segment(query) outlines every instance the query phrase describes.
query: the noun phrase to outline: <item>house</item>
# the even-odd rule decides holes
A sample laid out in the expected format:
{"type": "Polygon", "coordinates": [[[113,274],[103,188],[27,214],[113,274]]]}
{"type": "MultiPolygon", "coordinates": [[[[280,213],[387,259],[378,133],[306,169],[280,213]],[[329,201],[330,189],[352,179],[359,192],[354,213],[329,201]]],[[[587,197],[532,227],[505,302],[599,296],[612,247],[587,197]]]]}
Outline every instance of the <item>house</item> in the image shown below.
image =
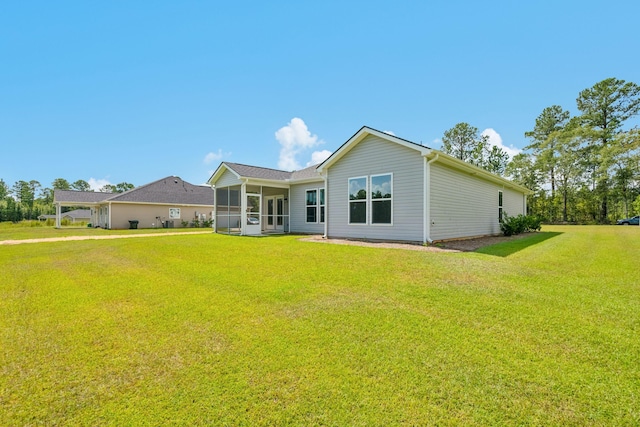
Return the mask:
{"type": "Polygon", "coordinates": [[[317,233],[329,238],[344,238],[417,242],[421,243],[499,234],[499,222],[504,212],[512,216],[526,213],[526,197],[529,190],[506,179],[441,152],[365,126],[350,138],[323,163],[299,171],[289,172],[223,161],[208,181],[216,191],[215,232],[222,233],[252,235],[273,232],[317,233]]]}
{"type": "Polygon", "coordinates": [[[184,222],[211,220],[214,203],[214,194],[209,186],[191,184],[176,176],[170,176],[121,193],[88,192],[65,190],[54,190],[54,204],[56,208],[56,226],[60,227],[61,207],[66,206],[81,206],[90,208],[90,223],[95,227],[118,229],[130,228],[130,221],[137,221],[137,225],[142,228],[181,227],[184,222]]]}
{"type": "MultiPolygon", "coordinates": [[[[77,223],[81,222],[90,223],[92,219],[92,214],[90,209],[75,209],[62,214],[61,219],[66,220],[72,223],[77,223]]],[[[44,221],[50,219],[55,219],[58,217],[55,215],[46,215],[45,214],[38,216],[38,220],[44,221]]]]}

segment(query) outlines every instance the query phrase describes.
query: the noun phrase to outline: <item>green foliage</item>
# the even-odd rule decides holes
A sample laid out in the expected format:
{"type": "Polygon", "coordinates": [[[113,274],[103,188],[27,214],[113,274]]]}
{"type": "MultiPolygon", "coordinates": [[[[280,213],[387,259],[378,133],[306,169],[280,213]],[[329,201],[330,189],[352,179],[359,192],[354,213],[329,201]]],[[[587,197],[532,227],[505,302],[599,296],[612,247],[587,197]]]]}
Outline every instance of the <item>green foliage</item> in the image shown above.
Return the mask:
{"type": "Polygon", "coordinates": [[[520,214],[514,217],[508,216],[506,212],[504,212],[500,226],[502,233],[506,236],[510,236],[520,234],[526,232],[540,231],[541,227],[541,219],[534,215],[524,215],[520,214]]]}
{"type": "Polygon", "coordinates": [[[628,120],[640,113],[640,87],[632,82],[611,78],[597,83],[592,87],[581,91],[576,101],[580,115],[573,117],[557,105],[545,108],[537,119],[533,130],[525,133],[532,143],[526,148],[534,159],[532,172],[522,158],[514,158],[508,168],[508,173],[521,183],[528,179],[527,186],[535,191],[528,201],[529,211],[551,222],[598,223],[603,224],[613,223],[617,219],[633,214],[633,201],[640,193],[640,131],[636,128],[628,129],[628,120]]]}
{"type": "Polygon", "coordinates": [[[467,123],[464,122],[456,124],[452,129],[446,130],[442,138],[442,151],[456,158],[483,168],[493,173],[499,174],[503,174],[507,165],[509,157],[507,153],[502,149],[496,146],[490,146],[488,140],[488,136],[480,134],[477,128],[470,125],[467,123]]]}

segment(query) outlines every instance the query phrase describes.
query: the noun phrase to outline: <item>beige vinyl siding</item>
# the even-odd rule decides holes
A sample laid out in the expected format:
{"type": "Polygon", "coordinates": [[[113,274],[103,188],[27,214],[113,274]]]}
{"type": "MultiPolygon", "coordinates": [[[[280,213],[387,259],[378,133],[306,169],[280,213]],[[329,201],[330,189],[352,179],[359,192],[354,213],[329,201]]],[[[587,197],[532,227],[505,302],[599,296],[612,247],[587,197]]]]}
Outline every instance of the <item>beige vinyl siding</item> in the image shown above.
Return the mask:
{"type": "Polygon", "coordinates": [[[111,203],[111,221],[110,228],[115,229],[129,229],[129,220],[135,220],[139,221],[138,228],[161,228],[163,224],[158,224],[156,217],[160,217],[161,221],[173,221],[174,228],[182,228],[181,221],[187,221],[191,222],[195,218],[196,212],[199,214],[206,214],[207,221],[211,219],[213,206],[190,206],[154,204],[129,204],[111,203]],[[169,219],[169,208],[180,208],[180,219],[169,219]]]}
{"type": "Polygon", "coordinates": [[[291,203],[291,217],[290,221],[291,227],[291,232],[298,233],[324,234],[324,223],[310,224],[306,222],[306,190],[324,188],[324,181],[321,180],[316,182],[301,184],[297,184],[291,185],[289,202],[291,203]]]}
{"type": "Polygon", "coordinates": [[[228,187],[229,186],[240,185],[243,183],[233,173],[228,170],[226,170],[218,180],[214,184],[216,188],[228,187]]]}
{"type": "Polygon", "coordinates": [[[430,205],[431,225],[430,236],[432,240],[440,240],[498,234],[500,233],[498,217],[499,201],[499,191],[503,191],[503,210],[508,212],[510,216],[523,213],[523,194],[506,188],[501,185],[484,180],[465,172],[453,169],[436,162],[431,164],[430,176],[431,180],[431,201],[430,205]]]}
{"type": "Polygon", "coordinates": [[[328,237],[337,237],[413,241],[423,241],[423,200],[424,188],[423,159],[418,151],[382,139],[376,136],[369,135],[354,147],[332,166],[328,170],[328,187],[327,191],[328,211],[328,237]],[[393,174],[392,213],[393,225],[370,225],[370,202],[367,209],[368,221],[366,225],[349,225],[348,178],[376,175],[389,173],[393,174]]]}

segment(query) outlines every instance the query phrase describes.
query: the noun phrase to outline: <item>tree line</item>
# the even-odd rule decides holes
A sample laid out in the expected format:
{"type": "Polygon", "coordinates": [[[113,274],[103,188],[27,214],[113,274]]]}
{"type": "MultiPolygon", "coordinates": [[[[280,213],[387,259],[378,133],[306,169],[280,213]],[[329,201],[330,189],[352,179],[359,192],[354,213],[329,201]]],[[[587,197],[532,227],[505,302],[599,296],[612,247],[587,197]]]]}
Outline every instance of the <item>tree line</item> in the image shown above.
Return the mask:
{"type": "MultiPolygon", "coordinates": [[[[640,111],[640,85],[615,78],[608,78],[580,92],[576,98],[577,116],[557,105],[544,108],[533,124],[532,129],[523,135],[530,141],[523,152],[510,159],[504,150],[490,144],[487,136],[479,134],[477,128],[465,122],[459,123],[442,136],[442,151],[492,172],[506,177],[533,191],[528,200],[528,214],[537,216],[545,222],[595,223],[605,224],[640,213],[640,130],[637,126],[631,127],[629,123],[640,111]]],[[[42,187],[38,181],[18,181],[11,188],[0,178],[0,221],[19,221],[23,219],[36,219],[40,214],[54,214],[53,190],[91,191],[89,184],[83,180],[72,182],[59,177],[48,187],[42,187]]],[[[124,182],[116,185],[110,184],[100,188],[100,192],[121,192],[134,188],[132,184],[124,182]]]]}
{"type": "MultiPolygon", "coordinates": [[[[78,180],[71,183],[67,180],[63,178],[57,178],[52,182],[51,187],[43,187],[38,180],[24,181],[21,180],[14,183],[11,187],[2,179],[0,179],[0,221],[7,221],[18,222],[24,220],[36,220],[40,215],[47,214],[55,214],[55,208],[53,204],[54,190],[93,191],[87,181],[83,180],[78,180]]],[[[108,184],[100,188],[98,192],[111,193],[120,193],[135,188],[133,184],[123,182],[116,185],[108,184]]]]}
{"type": "Polygon", "coordinates": [[[524,136],[530,141],[523,151],[509,160],[507,153],[497,147],[489,145],[487,137],[478,134],[478,129],[466,123],[460,123],[445,133],[442,139],[444,152],[508,178],[534,191],[528,199],[528,214],[535,215],[547,222],[594,223],[604,224],[613,223],[616,219],[640,214],[640,131],[637,126],[630,127],[630,121],[640,112],[640,85],[615,78],[608,78],[580,92],[575,100],[579,114],[574,116],[557,104],[544,108],[529,131],[524,136]]]}

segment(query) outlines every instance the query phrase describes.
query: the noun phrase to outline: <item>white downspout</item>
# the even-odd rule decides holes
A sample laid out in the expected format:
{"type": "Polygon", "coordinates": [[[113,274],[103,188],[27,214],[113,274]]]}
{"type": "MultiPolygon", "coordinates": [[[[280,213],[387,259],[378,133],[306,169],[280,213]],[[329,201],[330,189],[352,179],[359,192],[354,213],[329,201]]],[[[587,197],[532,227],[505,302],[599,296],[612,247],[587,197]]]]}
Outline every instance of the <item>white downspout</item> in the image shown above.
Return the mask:
{"type": "Polygon", "coordinates": [[[325,211],[324,224],[324,233],[323,237],[325,240],[328,236],[328,213],[329,207],[328,198],[328,170],[327,173],[323,175],[324,185],[324,207],[325,211]]]}
{"type": "Polygon", "coordinates": [[[112,217],[112,213],[111,202],[109,202],[108,205],[108,222],[107,226],[108,229],[112,229],[112,223],[111,221],[112,217]]]}
{"type": "Polygon", "coordinates": [[[423,202],[423,208],[425,213],[424,217],[423,234],[423,244],[430,244],[434,242],[430,237],[431,216],[430,215],[430,200],[431,196],[430,183],[430,167],[431,163],[437,161],[439,157],[439,153],[436,153],[435,157],[428,161],[426,155],[424,158],[424,182],[425,194],[423,202]]]}

